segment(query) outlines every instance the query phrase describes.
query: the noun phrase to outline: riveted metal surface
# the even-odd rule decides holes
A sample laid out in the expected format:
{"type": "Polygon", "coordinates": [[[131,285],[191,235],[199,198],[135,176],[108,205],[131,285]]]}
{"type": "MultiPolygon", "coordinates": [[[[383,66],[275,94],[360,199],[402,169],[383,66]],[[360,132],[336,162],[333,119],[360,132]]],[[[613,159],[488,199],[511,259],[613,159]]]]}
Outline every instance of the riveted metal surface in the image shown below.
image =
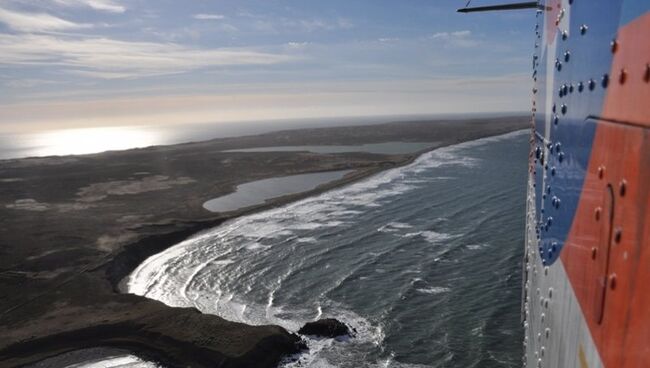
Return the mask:
{"type": "Polygon", "coordinates": [[[650,224],[647,219],[650,215],[650,173],[650,87],[650,0],[546,0],[540,2],[541,8],[535,28],[537,39],[533,58],[534,108],[527,207],[526,267],[524,316],[526,356],[524,366],[565,367],[644,367],[650,352],[650,284],[650,224]]]}

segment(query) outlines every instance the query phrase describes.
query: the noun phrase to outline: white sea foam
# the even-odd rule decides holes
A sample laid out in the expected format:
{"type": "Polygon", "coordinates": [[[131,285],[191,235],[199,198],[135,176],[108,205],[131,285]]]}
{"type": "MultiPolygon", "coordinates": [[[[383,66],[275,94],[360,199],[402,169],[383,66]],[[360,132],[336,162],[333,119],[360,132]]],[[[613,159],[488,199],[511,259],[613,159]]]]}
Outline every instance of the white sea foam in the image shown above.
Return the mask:
{"type": "Polygon", "coordinates": [[[451,291],[451,289],[444,287],[429,287],[427,288],[419,288],[415,290],[419,292],[427,294],[438,294],[447,292],[451,291]]]}
{"type": "Polygon", "coordinates": [[[155,363],[145,361],[133,355],[125,355],[121,356],[118,356],[103,358],[97,361],[91,361],[68,365],[64,368],[153,368],[160,367],[155,363]]]}
{"type": "Polygon", "coordinates": [[[432,231],[420,231],[407,233],[403,235],[404,238],[408,238],[421,237],[430,243],[435,244],[439,243],[442,241],[447,240],[453,237],[453,236],[449,234],[432,231]]]}
{"type": "Polygon", "coordinates": [[[452,236],[448,234],[436,232],[434,231],[422,231],[421,236],[425,238],[428,242],[433,243],[437,243],[451,238],[452,236]]]}
{"type": "Polygon", "coordinates": [[[395,222],[390,222],[378,228],[377,231],[382,232],[388,233],[393,232],[398,232],[399,230],[408,229],[412,228],[413,226],[409,224],[405,223],[395,222]]]}
{"type": "Polygon", "coordinates": [[[318,242],[318,240],[314,237],[304,237],[302,238],[297,238],[296,241],[300,243],[311,243],[313,244],[318,242]]]}
{"type": "Polygon", "coordinates": [[[476,250],[484,248],[488,245],[486,244],[469,244],[471,245],[467,245],[467,248],[471,250],[476,250]]]}
{"type": "Polygon", "coordinates": [[[250,250],[254,250],[267,249],[271,248],[271,246],[264,245],[258,242],[252,242],[245,246],[246,249],[250,250]]]}
{"type": "MultiPolygon", "coordinates": [[[[362,181],[284,206],[229,221],[218,227],[200,234],[148,259],[133,272],[128,285],[131,292],[159,300],[174,306],[195,306],[205,313],[217,314],[226,319],[257,325],[264,324],[278,324],[294,332],[315,316],[324,317],[333,316],[358,330],[358,337],[348,342],[334,342],[330,340],[309,340],[310,352],[300,364],[286,366],[329,366],[325,357],[333,351],[344,356],[351,350],[343,344],[381,346],[384,340],[381,322],[371,322],[351,312],[348,308],[325,299],[307,303],[305,308],[281,304],[292,297],[283,294],[283,282],[290,274],[300,272],[301,261],[309,265],[310,260],[293,259],[290,255],[298,249],[303,252],[314,249],[318,252],[330,252],[326,248],[310,245],[320,242],[315,232],[323,227],[330,236],[340,230],[332,228],[347,227],[354,223],[351,218],[365,212],[358,210],[364,207],[370,212],[398,197],[416,189],[431,180],[452,180],[452,177],[438,176],[425,177],[419,174],[431,169],[446,166],[472,167],[481,160],[465,156],[463,149],[501,139],[497,137],[443,148],[422,155],[410,165],[380,173],[362,181]],[[263,263],[272,255],[286,255],[279,264],[263,263]]],[[[457,236],[431,230],[415,231],[416,225],[398,222],[389,222],[377,230],[406,238],[420,238],[433,245],[438,257],[448,251],[443,242],[457,236]]],[[[416,291],[425,294],[438,294],[451,291],[444,287],[430,287],[422,280],[414,279],[416,291]]],[[[342,276],[354,280],[375,279],[385,270],[380,263],[371,277],[348,274],[342,276]]],[[[341,278],[335,278],[324,288],[325,292],[341,285],[341,278]]],[[[373,251],[380,259],[382,254],[392,251],[403,252],[401,248],[384,251],[379,249],[373,251]]],[[[391,367],[405,366],[391,359],[384,362],[391,367]]],[[[401,273],[420,273],[418,269],[406,269],[401,273]]],[[[330,264],[326,260],[319,265],[330,264]]],[[[367,366],[376,366],[371,361],[367,366]]],[[[440,227],[436,224],[427,228],[440,227]]]]}

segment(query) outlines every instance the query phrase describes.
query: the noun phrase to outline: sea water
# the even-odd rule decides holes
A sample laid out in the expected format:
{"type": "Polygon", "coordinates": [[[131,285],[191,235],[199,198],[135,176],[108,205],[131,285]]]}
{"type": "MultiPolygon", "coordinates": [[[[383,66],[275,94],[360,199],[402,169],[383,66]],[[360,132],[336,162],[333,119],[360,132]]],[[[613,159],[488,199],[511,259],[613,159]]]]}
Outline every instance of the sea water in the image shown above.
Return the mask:
{"type": "Polygon", "coordinates": [[[521,259],[523,254],[525,190],[527,168],[528,136],[526,132],[516,132],[442,148],[423,154],[412,164],[380,173],[362,181],[281,207],[236,219],[191,238],[147,260],[132,273],[128,285],[130,292],[158,300],[173,306],[192,306],[227,319],[256,325],[277,324],[296,332],[305,322],[327,317],[340,319],[358,332],[354,338],[341,341],[328,339],[308,340],[309,352],[300,356],[300,361],[285,363],[289,367],[521,367],[523,331],[520,322],[521,259]]]}

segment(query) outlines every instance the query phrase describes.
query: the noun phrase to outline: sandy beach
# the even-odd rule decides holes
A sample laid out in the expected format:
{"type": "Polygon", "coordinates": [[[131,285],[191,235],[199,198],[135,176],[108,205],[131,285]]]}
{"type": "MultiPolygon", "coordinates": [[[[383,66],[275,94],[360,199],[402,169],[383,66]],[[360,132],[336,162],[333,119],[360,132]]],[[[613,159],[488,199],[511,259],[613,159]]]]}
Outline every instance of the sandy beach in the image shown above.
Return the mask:
{"type": "Polygon", "coordinates": [[[300,338],[277,326],[250,326],[203,314],[192,308],[172,308],[153,300],[120,292],[120,282],[145,259],[201,231],[238,216],[280,205],[356,181],[381,171],[410,163],[422,152],[452,144],[504,133],[529,127],[529,116],[480,119],[402,122],[360,126],[293,130],[250,136],[86,155],[19,159],[0,161],[0,337],[0,365],[10,367],[32,364],[49,357],[80,349],[102,347],[126,349],[141,357],[173,366],[212,367],[274,367],[285,356],[298,352],[303,348],[300,338]],[[224,213],[214,213],[203,208],[206,201],[232,193],[240,184],[284,176],[350,169],[344,177],[307,191],[273,198],[263,203],[224,213]],[[431,146],[417,152],[404,154],[281,152],[223,152],[229,150],[265,147],[315,145],[360,145],[387,142],[432,142],[431,146]]]}

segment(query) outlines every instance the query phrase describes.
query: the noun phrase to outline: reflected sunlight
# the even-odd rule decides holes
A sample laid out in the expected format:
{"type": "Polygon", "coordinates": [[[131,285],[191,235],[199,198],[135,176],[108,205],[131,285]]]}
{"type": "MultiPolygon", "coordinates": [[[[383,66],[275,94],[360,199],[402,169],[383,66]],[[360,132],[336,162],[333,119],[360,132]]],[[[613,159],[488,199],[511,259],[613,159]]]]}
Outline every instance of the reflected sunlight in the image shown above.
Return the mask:
{"type": "Polygon", "coordinates": [[[160,143],[160,133],[153,130],[139,127],[102,127],[96,128],[70,129],[38,133],[34,139],[33,149],[28,156],[43,156],[96,153],[113,150],[120,150],[145,147],[160,143]]]}

